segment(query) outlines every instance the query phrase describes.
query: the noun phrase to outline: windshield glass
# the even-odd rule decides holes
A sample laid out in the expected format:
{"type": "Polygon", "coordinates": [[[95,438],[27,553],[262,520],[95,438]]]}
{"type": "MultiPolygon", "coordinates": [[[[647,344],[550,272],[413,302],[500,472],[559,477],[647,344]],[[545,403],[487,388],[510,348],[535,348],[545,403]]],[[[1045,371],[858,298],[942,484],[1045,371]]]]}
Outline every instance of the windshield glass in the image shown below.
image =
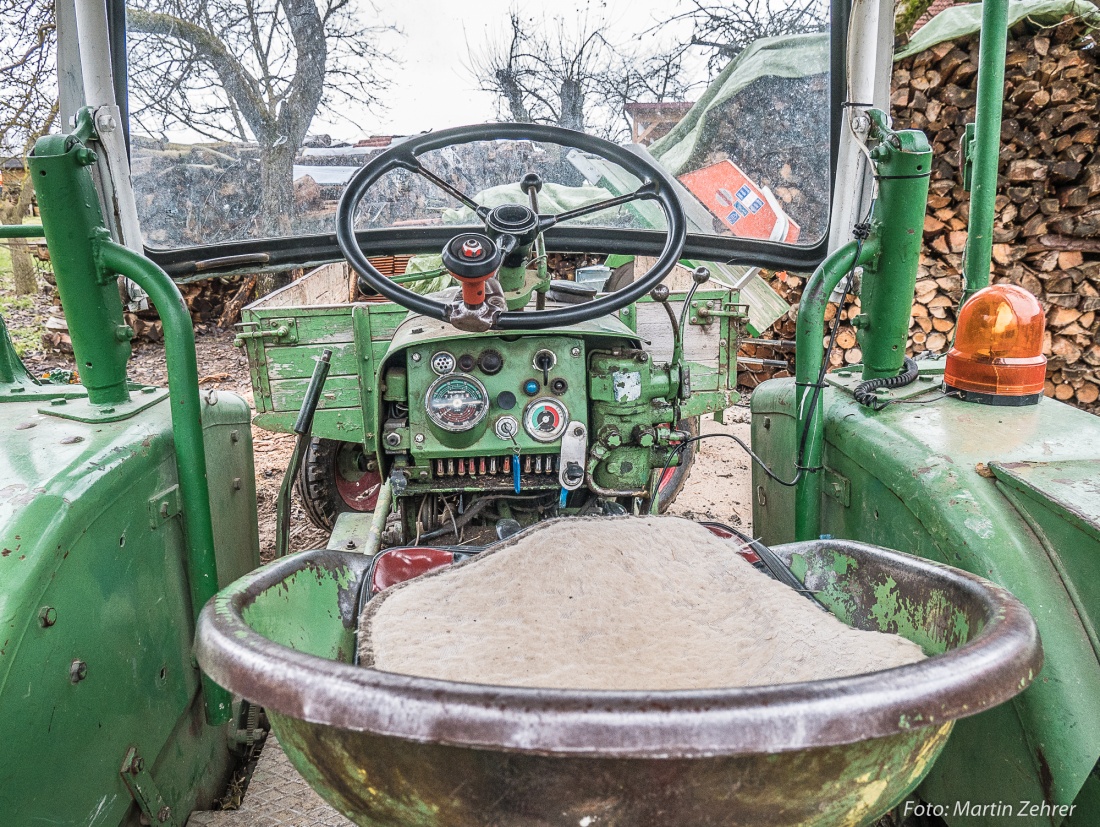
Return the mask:
{"type": "MultiPolygon", "coordinates": [[[[828,6],[812,0],[792,5],[758,0],[712,3],[701,0],[554,0],[511,5],[503,0],[422,0],[416,3],[357,0],[134,0],[128,11],[132,171],[141,224],[149,247],[168,248],[333,231],[337,203],[349,177],[378,154],[421,132],[485,121],[524,121],[570,127],[623,144],[634,143],[680,180],[690,231],[809,245],[819,242],[827,229],[829,188],[829,81],[828,6]]],[[[483,205],[527,200],[517,184],[528,171],[542,175],[541,212],[559,212],[632,190],[638,182],[611,161],[567,147],[527,141],[488,140],[431,151],[421,158],[426,167],[483,205]]],[[[419,175],[394,170],[372,186],[357,214],[357,226],[379,228],[474,223],[461,203],[419,175]]],[[[596,226],[664,229],[663,216],[653,202],[636,202],[575,220],[596,226]]]]}

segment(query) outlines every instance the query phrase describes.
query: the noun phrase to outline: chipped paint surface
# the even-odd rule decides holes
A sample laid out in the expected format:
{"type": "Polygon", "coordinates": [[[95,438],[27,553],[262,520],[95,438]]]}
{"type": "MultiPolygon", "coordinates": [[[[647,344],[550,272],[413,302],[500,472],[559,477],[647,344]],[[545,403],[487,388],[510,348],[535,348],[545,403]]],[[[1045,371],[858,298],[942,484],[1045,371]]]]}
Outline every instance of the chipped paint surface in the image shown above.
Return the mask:
{"type": "Polygon", "coordinates": [[[367,565],[360,555],[329,551],[307,552],[279,560],[222,592],[200,621],[198,652],[203,667],[223,684],[264,704],[290,759],[327,800],[358,823],[375,827],[469,827],[528,819],[549,827],[573,827],[583,821],[682,827],[683,812],[724,814],[734,802],[749,824],[811,827],[868,823],[903,798],[930,767],[956,717],[1000,701],[1018,690],[1020,658],[1036,666],[1038,651],[1030,618],[1002,592],[986,594],[962,573],[856,544],[819,541],[776,549],[835,612],[840,605],[862,629],[892,622],[944,648],[953,630],[987,627],[986,640],[977,639],[971,660],[954,651],[942,665],[934,658],[895,670],[823,683],[685,693],[593,693],[455,684],[354,668],[333,659],[347,641],[340,592],[351,591],[367,565]],[[251,625],[268,638],[251,633],[244,643],[234,633],[251,625]],[[304,627],[325,622],[329,628],[305,635],[304,627]]]}

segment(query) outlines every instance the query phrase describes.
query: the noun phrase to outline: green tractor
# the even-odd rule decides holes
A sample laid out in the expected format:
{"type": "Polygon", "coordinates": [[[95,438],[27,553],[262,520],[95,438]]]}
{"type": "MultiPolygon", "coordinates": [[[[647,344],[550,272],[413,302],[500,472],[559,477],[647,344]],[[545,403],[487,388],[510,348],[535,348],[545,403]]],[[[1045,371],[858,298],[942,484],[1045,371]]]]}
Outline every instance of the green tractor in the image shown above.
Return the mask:
{"type": "Polygon", "coordinates": [[[764,40],[745,50],[671,133],[646,151],[557,127],[495,123],[426,132],[372,154],[343,180],[332,233],[141,249],[119,94],[126,77],[122,2],[59,1],[59,80],[72,131],[39,139],[28,161],[43,227],[0,227],[0,237],[46,237],[82,383],[56,384],[31,377],[0,330],[0,735],[0,824],[217,825],[214,809],[246,775],[268,720],[289,760],[329,803],[361,825],[769,824],[1088,825],[1100,823],[1100,643],[1095,630],[1100,609],[1100,419],[1042,396],[1042,312],[1033,298],[988,282],[1008,4],[985,0],[977,114],[964,164],[971,198],[964,304],[952,353],[915,362],[904,354],[933,155],[923,133],[893,130],[885,113],[892,4],[833,4],[831,32],[764,40]],[[934,656],[917,665],[834,681],[698,693],[583,693],[452,684],[378,672],[353,663],[359,611],[377,587],[463,557],[550,516],[651,514],[665,510],[687,477],[701,417],[735,404],[738,338],[762,333],[782,311],[752,267],[813,270],[798,310],[796,377],[765,382],[752,395],[752,548],[760,564],[853,626],[902,633],[934,656]],[[741,82],[738,73],[821,80],[825,197],[787,217],[769,188],[739,177],[741,168],[686,148],[708,132],[705,108],[741,82]],[[174,278],[323,266],[245,309],[237,339],[249,356],[257,425],[297,435],[280,502],[278,559],[260,566],[250,406],[237,394],[200,390],[193,329],[174,278]],[[164,325],[169,389],[130,382],[123,298],[152,301],[164,325]],[[830,372],[826,307],[834,290],[850,288],[860,267],[862,364],[830,372]],[[288,554],[290,488],[295,482],[309,517],[333,533],[327,549],[288,554]],[[594,286],[552,276],[551,254],[599,251],[594,286]],[[473,149],[474,188],[460,186],[450,164],[473,149]],[[768,232],[739,235],[737,222],[771,210],[768,232]]]}
{"type": "MultiPolygon", "coordinates": [[[[450,537],[456,543],[494,526],[497,537],[552,514],[645,513],[667,509],[685,480],[701,414],[724,411],[735,402],[737,333],[750,325],[750,309],[733,286],[718,279],[733,268],[699,266],[690,272],[686,291],[673,293],[662,283],[672,270],[689,275],[679,263],[688,225],[678,199],[679,185],[651,159],[604,141],[548,126],[498,124],[445,130],[415,137],[371,159],[349,182],[338,212],[338,240],[350,266],[325,266],[246,308],[237,341],[248,349],[260,425],[293,433],[315,361],[328,350],[328,372],[296,483],[307,513],[316,524],[375,552],[381,546],[450,537]],[[530,171],[508,200],[490,208],[436,178],[418,157],[495,139],[561,146],[570,158],[582,152],[583,166],[635,181],[628,193],[592,199],[566,212],[539,212],[543,177],[530,171]],[[356,238],[355,215],[375,184],[394,169],[414,169],[447,191],[485,222],[483,229],[458,233],[417,271],[395,279],[382,275],[356,238]],[[597,297],[600,286],[550,279],[542,238],[556,224],[638,203],[641,215],[666,228],[659,258],[642,274],[631,259],[616,269],[596,267],[597,277],[625,285],[597,297]],[[297,305],[308,295],[347,295],[349,290],[390,301],[297,305]],[[441,276],[461,284],[425,296],[401,284],[437,283],[441,276]]],[[[568,188],[548,182],[556,197],[568,188]]]]}

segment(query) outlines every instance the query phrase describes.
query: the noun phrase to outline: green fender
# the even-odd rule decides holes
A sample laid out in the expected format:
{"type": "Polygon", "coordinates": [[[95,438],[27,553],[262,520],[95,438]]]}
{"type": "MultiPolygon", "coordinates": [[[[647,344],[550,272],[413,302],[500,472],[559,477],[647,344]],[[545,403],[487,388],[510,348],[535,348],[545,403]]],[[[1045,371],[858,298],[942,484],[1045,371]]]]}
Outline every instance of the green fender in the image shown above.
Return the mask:
{"type": "MultiPolygon", "coordinates": [[[[982,803],[1029,801],[1073,804],[1100,757],[1100,720],[1094,711],[1100,693],[1100,657],[1095,632],[1100,613],[1100,534],[1084,530],[1100,524],[1099,497],[1075,508],[1043,508],[1058,492],[1073,500],[1075,490],[1066,475],[1091,472],[1093,481],[1100,477],[1100,419],[1051,400],[1023,408],[992,407],[939,398],[931,376],[919,404],[895,404],[878,413],[857,404],[849,393],[851,382],[834,374],[823,398],[826,439],[821,533],[884,545],[958,567],[989,578],[1009,589],[1029,607],[1040,628],[1046,659],[1038,681],[1011,703],[959,723],[942,757],[921,789],[922,798],[954,807],[956,801],[982,803]],[[1047,468],[1047,494],[1031,490],[1026,502],[1039,516],[1019,511],[1019,469],[1047,468]],[[1033,528],[1043,520],[1051,526],[1040,536],[1033,528]]],[[[787,479],[795,444],[794,385],[790,379],[761,384],[752,397],[754,450],[787,479]]],[[[784,542],[793,530],[794,495],[754,469],[754,527],[767,543],[784,542]]],[[[949,824],[999,824],[1001,819],[948,814],[949,824]]],[[[1062,819],[1043,815],[1013,823],[1056,824],[1062,819]]]]}

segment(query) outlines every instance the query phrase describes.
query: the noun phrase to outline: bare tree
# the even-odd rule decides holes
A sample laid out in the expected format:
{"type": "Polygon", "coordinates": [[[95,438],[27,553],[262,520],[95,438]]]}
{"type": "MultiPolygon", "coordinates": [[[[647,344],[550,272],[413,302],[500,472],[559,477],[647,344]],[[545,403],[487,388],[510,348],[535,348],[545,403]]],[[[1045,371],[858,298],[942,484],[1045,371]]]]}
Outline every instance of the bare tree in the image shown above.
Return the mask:
{"type": "Polygon", "coordinates": [[[387,84],[377,69],[392,59],[378,46],[378,37],[389,27],[362,23],[351,0],[138,0],[140,7],[130,7],[127,18],[129,30],[137,35],[130,52],[133,121],[151,135],[180,129],[215,139],[257,142],[260,155],[262,212],[259,230],[265,235],[288,235],[293,211],[293,161],[317,112],[322,109],[339,115],[340,105],[353,99],[359,107],[379,104],[378,94],[387,84]]]}
{"type": "Polygon", "coordinates": [[[474,71],[485,90],[500,95],[513,121],[551,124],[582,131],[585,125],[585,99],[606,67],[606,58],[602,52],[607,46],[600,31],[589,27],[586,20],[579,30],[571,33],[561,17],[553,21],[525,19],[516,10],[509,14],[510,37],[506,45],[491,46],[484,54],[475,57],[474,71]]]}
{"type": "MultiPolygon", "coordinates": [[[[0,42],[0,156],[3,160],[18,159],[22,166],[22,180],[17,182],[9,175],[0,205],[0,224],[21,224],[30,210],[34,192],[27,174],[26,158],[35,141],[53,126],[58,110],[54,66],[56,35],[52,2],[40,0],[0,0],[0,25],[5,33],[0,42]]],[[[9,243],[16,293],[32,294],[37,287],[34,266],[25,242],[13,238],[9,243]]]]}
{"type": "Polygon", "coordinates": [[[689,45],[710,49],[708,67],[712,75],[717,74],[726,63],[758,39],[791,34],[826,31],[829,25],[829,6],[825,0],[739,0],[687,0],[688,7],[671,15],[659,28],[687,20],[693,24],[693,31],[689,45]]]}
{"type": "Polygon", "coordinates": [[[605,32],[606,23],[583,17],[575,28],[560,18],[549,20],[522,16],[517,10],[509,13],[509,30],[506,37],[472,57],[472,71],[485,91],[498,95],[501,104],[499,116],[515,121],[551,124],[612,138],[621,137],[629,128],[623,105],[635,101],[682,100],[689,88],[683,76],[683,48],[666,52],[640,53],[637,42],[624,49],[609,40],[605,32]]]}

